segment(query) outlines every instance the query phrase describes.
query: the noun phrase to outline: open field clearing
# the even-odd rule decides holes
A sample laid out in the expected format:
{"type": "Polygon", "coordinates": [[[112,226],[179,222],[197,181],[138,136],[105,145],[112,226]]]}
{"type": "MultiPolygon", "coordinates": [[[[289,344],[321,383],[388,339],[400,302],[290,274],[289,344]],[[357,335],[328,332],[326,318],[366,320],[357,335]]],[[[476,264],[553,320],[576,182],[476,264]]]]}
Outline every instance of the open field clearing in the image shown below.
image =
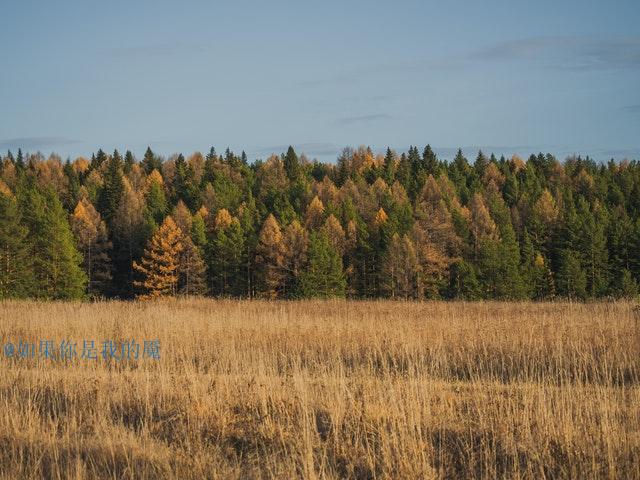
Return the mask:
{"type": "Polygon", "coordinates": [[[0,478],[394,478],[640,478],[640,319],[630,303],[428,303],[321,301],[287,302],[177,300],[162,302],[49,303],[0,302],[0,478]],[[142,348],[138,360],[102,359],[102,340],[130,340],[160,339],[160,359],[144,358],[142,348]],[[38,346],[44,340],[78,342],[77,358],[39,358],[38,346]],[[21,356],[3,347],[21,341],[36,345],[35,356],[21,356]],[[80,358],[84,339],[96,341],[97,359],[80,358]]]}

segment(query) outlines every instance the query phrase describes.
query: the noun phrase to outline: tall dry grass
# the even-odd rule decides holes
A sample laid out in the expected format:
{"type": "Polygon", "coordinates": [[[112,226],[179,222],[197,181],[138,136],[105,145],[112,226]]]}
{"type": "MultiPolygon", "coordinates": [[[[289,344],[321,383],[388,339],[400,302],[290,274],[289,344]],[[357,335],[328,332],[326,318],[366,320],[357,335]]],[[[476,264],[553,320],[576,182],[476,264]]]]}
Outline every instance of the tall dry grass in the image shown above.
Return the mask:
{"type": "Polygon", "coordinates": [[[61,303],[7,302],[0,304],[0,342],[26,340],[38,343],[42,339],[161,339],[161,359],[126,363],[84,360],[62,361],[8,358],[0,351],[0,475],[4,478],[466,478],[640,478],[640,322],[629,303],[574,304],[486,303],[303,302],[290,303],[185,300],[160,303],[61,303]]]}

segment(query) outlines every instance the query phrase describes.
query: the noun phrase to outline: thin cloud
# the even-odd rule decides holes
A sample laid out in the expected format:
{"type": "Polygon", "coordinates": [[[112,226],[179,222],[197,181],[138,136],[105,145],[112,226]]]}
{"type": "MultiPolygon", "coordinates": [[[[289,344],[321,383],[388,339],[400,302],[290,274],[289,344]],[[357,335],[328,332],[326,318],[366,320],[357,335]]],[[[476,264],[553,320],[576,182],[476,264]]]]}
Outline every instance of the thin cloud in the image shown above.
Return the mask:
{"type": "Polygon", "coordinates": [[[489,61],[502,62],[521,61],[534,62],[549,68],[572,70],[600,70],[640,68],[640,37],[612,38],[605,38],[594,36],[541,36],[498,43],[470,53],[466,58],[471,61],[489,61]]]}
{"type": "Polygon", "coordinates": [[[16,138],[0,140],[0,148],[5,149],[16,149],[20,148],[24,150],[34,150],[51,147],[55,147],[83,143],[82,141],[61,137],[46,137],[30,137],[16,138]]]}
{"type": "Polygon", "coordinates": [[[636,105],[629,105],[622,107],[622,110],[628,113],[635,114],[640,114],[640,104],[636,105]]]}
{"type": "Polygon", "coordinates": [[[174,43],[165,43],[161,44],[137,45],[108,49],[108,51],[112,56],[120,58],[143,58],[151,56],[158,57],[171,56],[195,53],[203,53],[207,51],[208,47],[202,44],[174,43]]]}
{"type": "Polygon", "coordinates": [[[373,114],[358,116],[343,117],[336,120],[335,123],[342,125],[350,125],[364,123],[368,123],[381,120],[389,120],[393,118],[391,115],[385,114],[379,113],[381,114],[373,114]]]}

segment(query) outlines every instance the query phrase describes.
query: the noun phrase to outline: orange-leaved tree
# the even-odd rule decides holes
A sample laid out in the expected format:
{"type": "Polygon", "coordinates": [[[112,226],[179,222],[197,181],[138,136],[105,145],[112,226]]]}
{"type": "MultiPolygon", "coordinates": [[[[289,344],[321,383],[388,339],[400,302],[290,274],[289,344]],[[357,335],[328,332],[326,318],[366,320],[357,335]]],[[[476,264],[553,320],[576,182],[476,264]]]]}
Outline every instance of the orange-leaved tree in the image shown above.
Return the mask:
{"type": "Polygon", "coordinates": [[[145,292],[137,298],[144,299],[151,299],[163,296],[174,296],[177,292],[180,254],[184,247],[181,240],[182,232],[171,216],[167,216],[161,226],[150,240],[140,264],[133,262],[133,268],[143,275],[143,280],[134,282],[134,285],[145,292]]]}

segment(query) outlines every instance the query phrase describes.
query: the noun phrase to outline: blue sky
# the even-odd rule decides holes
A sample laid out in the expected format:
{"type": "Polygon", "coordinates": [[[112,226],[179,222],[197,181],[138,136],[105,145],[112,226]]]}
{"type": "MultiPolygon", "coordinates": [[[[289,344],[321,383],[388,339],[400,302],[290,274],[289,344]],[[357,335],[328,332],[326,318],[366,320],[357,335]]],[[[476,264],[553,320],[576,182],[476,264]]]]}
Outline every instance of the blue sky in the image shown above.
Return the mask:
{"type": "Polygon", "coordinates": [[[64,156],[88,155],[99,147],[109,151],[131,149],[139,158],[148,144],[159,153],[206,151],[212,144],[218,149],[246,150],[251,159],[282,151],[291,143],[311,157],[332,161],[343,147],[364,144],[381,150],[388,146],[400,150],[429,143],[446,159],[458,145],[472,158],[479,148],[505,155],[547,151],[562,157],[572,153],[588,154],[597,159],[640,157],[640,4],[637,0],[603,1],[422,1],[222,2],[108,1],[0,1],[0,149],[54,151],[64,156]]]}

